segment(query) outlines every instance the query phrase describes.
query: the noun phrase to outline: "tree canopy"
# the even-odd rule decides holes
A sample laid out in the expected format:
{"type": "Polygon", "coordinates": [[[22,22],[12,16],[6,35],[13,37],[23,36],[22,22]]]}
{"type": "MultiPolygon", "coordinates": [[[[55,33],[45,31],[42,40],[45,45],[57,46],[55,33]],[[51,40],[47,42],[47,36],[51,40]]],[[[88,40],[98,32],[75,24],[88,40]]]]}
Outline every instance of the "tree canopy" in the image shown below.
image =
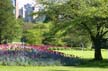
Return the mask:
{"type": "Polygon", "coordinates": [[[11,0],[7,0],[3,1],[5,0],[0,0],[0,43],[1,43],[7,40],[10,41],[11,41],[16,38],[18,37],[18,36],[21,32],[21,22],[20,22],[17,20],[16,20],[13,12],[14,8],[12,5],[12,4],[11,0]]]}
{"type": "Polygon", "coordinates": [[[103,45],[104,42],[105,44],[107,40],[107,36],[106,35],[108,31],[107,26],[108,28],[108,0],[69,0],[65,2],[60,4],[59,3],[49,2],[51,3],[46,2],[42,3],[45,5],[45,11],[43,13],[50,17],[51,19],[54,23],[54,25],[52,29],[54,33],[58,33],[56,32],[61,31],[62,31],[66,36],[67,32],[72,33],[76,32],[77,30],[77,32],[88,36],[90,39],[92,43],[92,45],[95,50],[95,60],[102,60],[101,49],[106,46],[103,45]],[[69,32],[72,31],[74,32],[69,32]]]}

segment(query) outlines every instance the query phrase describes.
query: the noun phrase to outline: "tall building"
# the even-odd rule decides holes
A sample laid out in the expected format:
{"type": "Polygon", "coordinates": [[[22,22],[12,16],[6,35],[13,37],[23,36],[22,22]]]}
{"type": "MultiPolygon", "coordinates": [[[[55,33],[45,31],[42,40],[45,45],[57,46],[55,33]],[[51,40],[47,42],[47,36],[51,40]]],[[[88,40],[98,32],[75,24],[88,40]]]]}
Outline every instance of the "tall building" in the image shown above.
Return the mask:
{"type": "Polygon", "coordinates": [[[24,17],[25,15],[24,20],[27,22],[33,22],[33,16],[31,15],[34,9],[33,9],[32,5],[28,3],[29,4],[24,5],[24,10],[25,8],[24,12],[25,14],[24,17]]]}
{"type": "Polygon", "coordinates": [[[15,8],[14,12],[16,19],[18,18],[19,14],[19,9],[18,4],[18,0],[12,0],[12,3],[15,8]]]}
{"type": "Polygon", "coordinates": [[[41,10],[45,8],[41,7],[43,6],[39,4],[35,1],[37,0],[13,0],[15,8],[15,10],[16,20],[19,16],[20,17],[26,22],[32,22],[43,21],[45,18],[45,16],[41,17],[35,16],[30,15],[34,12],[36,12],[41,10]]]}

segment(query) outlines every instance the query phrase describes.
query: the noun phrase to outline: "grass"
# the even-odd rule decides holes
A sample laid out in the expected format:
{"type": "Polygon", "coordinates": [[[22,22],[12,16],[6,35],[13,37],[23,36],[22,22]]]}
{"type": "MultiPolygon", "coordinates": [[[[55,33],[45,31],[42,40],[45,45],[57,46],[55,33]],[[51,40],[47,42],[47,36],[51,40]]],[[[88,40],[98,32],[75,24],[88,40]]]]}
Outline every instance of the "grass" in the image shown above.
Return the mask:
{"type": "Polygon", "coordinates": [[[81,58],[82,60],[83,58],[84,63],[78,66],[78,67],[91,68],[92,68],[92,69],[96,67],[97,68],[107,68],[108,70],[108,51],[106,50],[102,50],[102,55],[104,59],[103,61],[92,61],[92,60],[94,57],[94,51],[93,50],[85,51],[80,50],[76,50],[70,49],[72,50],[58,50],[56,51],[62,52],[66,54],[70,54],[75,55],[81,58]]]}
{"type": "MultiPolygon", "coordinates": [[[[77,50],[73,50],[71,49],[69,50],[58,50],[56,51],[62,52],[66,54],[72,54],[77,56],[83,59],[93,59],[94,57],[94,51],[93,50],[89,51],[91,50],[87,51],[77,50]]],[[[102,55],[104,59],[108,59],[108,50],[102,50],[102,55]]]]}
{"type": "Polygon", "coordinates": [[[97,62],[99,61],[93,62],[94,61],[89,61],[89,59],[92,59],[94,54],[94,51],[88,51],[74,50],[59,50],[57,51],[62,52],[66,54],[73,54],[82,58],[83,59],[85,59],[85,64],[84,64],[77,66],[44,66],[46,67],[40,66],[0,66],[0,71],[108,71],[108,51],[106,50],[102,50],[102,54],[105,60],[103,61],[101,61],[97,62]]]}
{"type": "Polygon", "coordinates": [[[16,66],[0,66],[0,71],[108,71],[108,68],[94,68],[96,67],[92,68],[88,68],[76,67],[68,67],[64,66],[66,67],[62,66],[57,66],[59,67],[55,66],[54,67],[52,66],[51,66],[47,67],[49,66],[44,67],[40,66],[41,67],[35,66],[37,67],[28,67],[18,66],[20,67],[16,66]]]}

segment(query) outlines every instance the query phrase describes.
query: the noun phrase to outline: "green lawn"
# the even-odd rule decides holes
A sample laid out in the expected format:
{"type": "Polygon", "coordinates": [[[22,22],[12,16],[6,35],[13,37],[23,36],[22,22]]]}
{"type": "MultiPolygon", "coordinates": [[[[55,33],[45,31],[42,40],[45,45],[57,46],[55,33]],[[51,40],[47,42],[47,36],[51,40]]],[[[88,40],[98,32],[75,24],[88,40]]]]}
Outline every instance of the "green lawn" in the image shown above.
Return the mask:
{"type": "MultiPolygon", "coordinates": [[[[106,50],[102,50],[103,57],[107,60],[99,62],[90,62],[92,61],[85,63],[87,64],[76,66],[44,66],[46,67],[42,66],[24,66],[26,67],[22,66],[0,66],[0,71],[108,71],[108,59],[107,61],[108,57],[108,51],[106,50]]],[[[58,50],[61,52],[68,54],[73,54],[85,59],[89,59],[93,58],[94,52],[92,51],[88,51],[74,50],[58,50]]]]}
{"type": "Polygon", "coordinates": [[[49,66],[43,67],[42,66],[40,67],[35,66],[37,67],[28,67],[18,66],[20,67],[16,66],[0,66],[0,71],[108,71],[108,68],[99,68],[93,67],[95,68],[91,68],[87,67],[89,68],[75,67],[70,67],[58,66],[53,66],[55,67],[51,66],[47,67],[49,66]]]}
{"type": "MultiPolygon", "coordinates": [[[[94,57],[94,51],[93,50],[91,51],[87,51],[77,50],[73,50],[69,49],[71,50],[58,50],[56,51],[62,52],[66,54],[71,54],[81,57],[79,58],[89,59],[93,59],[94,57]]],[[[104,59],[108,59],[108,50],[102,50],[102,55],[104,59]]]]}

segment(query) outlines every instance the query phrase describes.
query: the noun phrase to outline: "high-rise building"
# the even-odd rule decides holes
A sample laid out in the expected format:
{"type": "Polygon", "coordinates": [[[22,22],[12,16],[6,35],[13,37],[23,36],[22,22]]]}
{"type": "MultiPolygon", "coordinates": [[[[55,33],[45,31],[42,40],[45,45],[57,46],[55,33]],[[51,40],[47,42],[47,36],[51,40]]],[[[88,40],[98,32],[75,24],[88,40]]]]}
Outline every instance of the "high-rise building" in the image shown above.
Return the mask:
{"type": "Polygon", "coordinates": [[[39,21],[43,21],[45,17],[44,16],[42,17],[33,16],[31,15],[34,11],[35,12],[39,11],[43,9],[42,5],[39,4],[35,1],[37,0],[12,0],[13,2],[14,7],[15,5],[15,12],[16,20],[19,16],[20,17],[26,22],[32,22],[39,21]]]}
{"type": "Polygon", "coordinates": [[[24,10],[25,15],[24,20],[27,22],[33,22],[33,16],[31,15],[34,9],[33,8],[31,4],[28,4],[24,5],[25,12],[24,10]]]}
{"type": "Polygon", "coordinates": [[[16,19],[18,18],[19,14],[19,9],[18,4],[18,0],[12,0],[12,3],[14,7],[15,7],[14,12],[16,19]]]}

